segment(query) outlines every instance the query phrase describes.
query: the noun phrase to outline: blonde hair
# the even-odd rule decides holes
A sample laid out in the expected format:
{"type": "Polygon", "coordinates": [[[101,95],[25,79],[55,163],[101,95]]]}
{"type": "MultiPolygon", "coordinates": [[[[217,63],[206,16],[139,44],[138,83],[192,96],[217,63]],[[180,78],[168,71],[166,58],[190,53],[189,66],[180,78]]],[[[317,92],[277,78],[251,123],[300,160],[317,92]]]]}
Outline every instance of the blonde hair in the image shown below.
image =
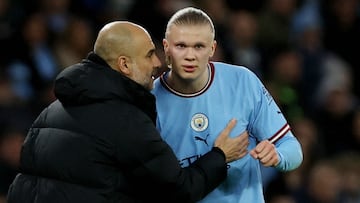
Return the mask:
{"type": "Polygon", "coordinates": [[[211,31],[213,35],[213,38],[215,38],[215,30],[214,25],[210,17],[203,11],[199,9],[192,7],[187,7],[177,11],[170,19],[167,24],[165,35],[165,37],[167,36],[169,29],[172,25],[209,25],[211,31]]]}

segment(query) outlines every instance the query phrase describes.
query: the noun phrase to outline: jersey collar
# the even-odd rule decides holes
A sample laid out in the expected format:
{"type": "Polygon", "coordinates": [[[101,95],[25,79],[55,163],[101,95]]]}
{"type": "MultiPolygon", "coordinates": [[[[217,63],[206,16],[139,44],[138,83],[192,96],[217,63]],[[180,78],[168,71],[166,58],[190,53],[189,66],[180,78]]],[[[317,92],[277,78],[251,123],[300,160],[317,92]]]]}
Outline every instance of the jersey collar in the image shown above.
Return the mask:
{"type": "Polygon", "coordinates": [[[208,80],[206,84],[202,89],[197,92],[193,93],[183,93],[179,92],[172,88],[170,86],[166,81],[168,76],[169,71],[167,72],[166,72],[160,76],[160,81],[163,87],[172,93],[178,96],[183,97],[189,98],[190,97],[194,97],[198,96],[202,94],[209,88],[213,81],[215,72],[214,64],[211,62],[209,62],[207,68],[208,66],[209,71],[209,75],[208,80]]]}

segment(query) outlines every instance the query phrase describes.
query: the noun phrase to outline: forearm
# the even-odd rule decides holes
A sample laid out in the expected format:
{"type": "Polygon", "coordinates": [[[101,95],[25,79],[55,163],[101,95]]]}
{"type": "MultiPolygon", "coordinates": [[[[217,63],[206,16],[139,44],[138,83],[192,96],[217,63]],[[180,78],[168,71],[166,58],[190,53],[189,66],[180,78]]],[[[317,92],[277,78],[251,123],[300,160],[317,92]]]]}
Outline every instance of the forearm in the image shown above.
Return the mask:
{"type": "Polygon", "coordinates": [[[183,174],[181,180],[181,185],[178,185],[176,190],[172,189],[168,186],[160,191],[166,191],[162,197],[167,200],[166,202],[182,203],[195,202],[200,200],[206,196],[210,192],[214,189],[223,181],[224,181],[227,175],[227,168],[225,160],[225,156],[220,148],[213,148],[212,150],[205,154],[196,161],[188,166],[184,168],[183,174]],[[191,176],[191,178],[187,178],[184,176],[191,176]]]}
{"type": "Polygon", "coordinates": [[[278,141],[283,141],[276,144],[277,152],[279,156],[280,160],[279,164],[275,166],[275,168],[281,171],[290,171],[295,169],[299,167],[303,160],[303,155],[301,146],[297,139],[294,137],[283,137],[284,140],[280,140],[278,141]]]}
{"type": "Polygon", "coordinates": [[[207,179],[207,186],[206,193],[210,192],[211,191],[215,188],[226,178],[227,174],[227,165],[225,161],[225,155],[222,150],[216,147],[215,147],[199,159],[193,164],[202,169],[207,179]]]}
{"type": "MultiPolygon", "coordinates": [[[[144,197],[165,200],[162,202],[194,202],[200,200],[220,184],[227,177],[227,166],[224,153],[219,149],[215,148],[210,151],[188,166],[183,168],[181,168],[176,158],[169,147],[164,145],[164,142],[160,142],[152,148],[147,150],[147,155],[152,152],[152,153],[156,154],[156,159],[151,159],[147,156],[140,159],[149,161],[131,171],[135,181],[132,181],[134,185],[137,185],[138,191],[145,193],[144,197]]],[[[145,153],[137,153],[142,155],[145,153]]]]}

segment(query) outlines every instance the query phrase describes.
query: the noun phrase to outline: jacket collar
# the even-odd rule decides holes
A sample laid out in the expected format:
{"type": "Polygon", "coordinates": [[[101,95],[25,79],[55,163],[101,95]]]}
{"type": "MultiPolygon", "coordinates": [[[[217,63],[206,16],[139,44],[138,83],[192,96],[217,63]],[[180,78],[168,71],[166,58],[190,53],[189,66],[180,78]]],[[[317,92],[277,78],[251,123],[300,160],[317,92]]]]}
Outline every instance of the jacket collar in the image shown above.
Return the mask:
{"type": "Polygon", "coordinates": [[[114,70],[99,56],[93,52],[90,52],[86,58],[81,63],[68,67],[58,75],[55,84],[55,94],[62,103],[66,105],[83,105],[101,102],[108,100],[117,100],[127,102],[136,106],[149,116],[154,122],[156,118],[155,98],[153,94],[141,85],[114,70]]]}

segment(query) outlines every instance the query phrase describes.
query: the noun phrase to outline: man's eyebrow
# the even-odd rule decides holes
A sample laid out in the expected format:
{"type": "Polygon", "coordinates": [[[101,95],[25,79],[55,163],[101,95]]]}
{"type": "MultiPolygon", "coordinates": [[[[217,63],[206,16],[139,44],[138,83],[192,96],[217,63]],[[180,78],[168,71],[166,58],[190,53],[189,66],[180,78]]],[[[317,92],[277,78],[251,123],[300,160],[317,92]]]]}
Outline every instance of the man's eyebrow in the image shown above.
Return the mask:
{"type": "Polygon", "coordinates": [[[205,46],[207,44],[203,42],[198,42],[193,45],[195,46],[205,46]]]}
{"type": "Polygon", "coordinates": [[[206,44],[206,43],[201,41],[189,44],[190,43],[186,43],[182,41],[179,41],[174,43],[176,45],[194,46],[202,46],[206,44]]]}

